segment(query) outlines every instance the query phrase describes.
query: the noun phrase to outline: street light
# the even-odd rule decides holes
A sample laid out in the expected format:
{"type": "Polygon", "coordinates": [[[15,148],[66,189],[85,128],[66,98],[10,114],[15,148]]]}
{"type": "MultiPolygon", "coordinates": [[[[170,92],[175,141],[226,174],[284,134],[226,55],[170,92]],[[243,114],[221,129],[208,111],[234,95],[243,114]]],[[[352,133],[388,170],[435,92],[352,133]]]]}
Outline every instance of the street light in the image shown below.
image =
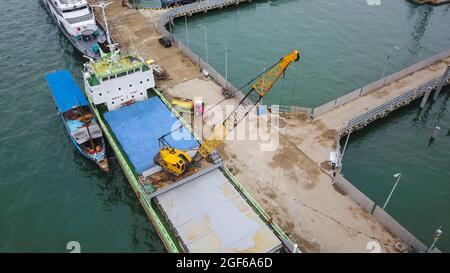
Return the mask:
{"type": "Polygon", "coordinates": [[[173,18],[171,15],[169,18],[169,23],[168,21],[170,36],[170,40],[173,41],[173,32],[172,30],[173,18]]]}
{"type": "Polygon", "coordinates": [[[397,173],[392,176],[396,178],[397,178],[396,182],[393,187],[383,207],[383,209],[384,211],[391,197],[399,182],[402,174],[401,173],[397,173]]]}
{"type": "Polygon", "coordinates": [[[434,248],[437,242],[440,238],[441,234],[442,236],[442,231],[440,226],[436,231],[435,233],[434,240],[432,244],[428,250],[427,249],[427,253],[433,252],[432,251],[434,248]]]}
{"type": "Polygon", "coordinates": [[[184,18],[185,16],[185,26],[186,32],[187,46],[189,46],[189,37],[188,28],[187,21],[187,17],[185,14],[184,18]]]}
{"type": "Polygon", "coordinates": [[[397,46],[393,46],[395,47],[391,48],[386,59],[383,71],[382,78],[384,78],[383,85],[384,86],[386,82],[385,74],[388,63],[389,63],[392,52],[395,48],[397,50],[401,49],[397,46]]]}
{"type": "Polygon", "coordinates": [[[348,132],[346,140],[344,146],[343,151],[341,156],[339,156],[339,160],[337,165],[338,169],[339,173],[340,172],[342,163],[342,160],[344,156],[349,140],[351,133],[352,132],[348,132]]]}
{"type": "Polygon", "coordinates": [[[106,32],[106,36],[108,44],[111,45],[112,43],[109,30],[108,23],[105,11],[106,7],[108,7],[113,2],[108,2],[102,1],[94,5],[90,5],[92,6],[90,7],[99,8],[102,10],[103,19],[105,26],[106,32]]]}
{"type": "Polygon", "coordinates": [[[208,54],[207,39],[206,25],[205,27],[203,24],[199,24],[200,28],[201,26],[204,32],[204,40],[205,48],[206,58],[206,62],[209,63],[208,54]]]}
{"type": "Polygon", "coordinates": [[[221,40],[221,42],[223,42],[225,46],[225,78],[228,83],[228,79],[227,74],[228,76],[227,69],[227,50],[228,52],[227,47],[227,42],[225,40],[221,40]]]}

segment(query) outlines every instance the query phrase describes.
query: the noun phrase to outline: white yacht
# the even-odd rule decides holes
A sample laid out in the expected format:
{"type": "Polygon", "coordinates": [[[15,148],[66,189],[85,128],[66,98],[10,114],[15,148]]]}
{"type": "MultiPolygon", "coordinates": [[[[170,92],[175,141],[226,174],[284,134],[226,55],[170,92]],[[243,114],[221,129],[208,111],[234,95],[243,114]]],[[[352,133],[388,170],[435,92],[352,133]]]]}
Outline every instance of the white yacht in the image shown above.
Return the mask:
{"type": "Polygon", "coordinates": [[[110,39],[105,31],[100,24],[96,21],[92,7],[88,4],[86,0],[42,0],[45,6],[55,20],[58,26],[64,34],[78,51],[90,58],[97,59],[101,57],[102,52],[109,51],[107,45],[111,43],[110,39]]]}

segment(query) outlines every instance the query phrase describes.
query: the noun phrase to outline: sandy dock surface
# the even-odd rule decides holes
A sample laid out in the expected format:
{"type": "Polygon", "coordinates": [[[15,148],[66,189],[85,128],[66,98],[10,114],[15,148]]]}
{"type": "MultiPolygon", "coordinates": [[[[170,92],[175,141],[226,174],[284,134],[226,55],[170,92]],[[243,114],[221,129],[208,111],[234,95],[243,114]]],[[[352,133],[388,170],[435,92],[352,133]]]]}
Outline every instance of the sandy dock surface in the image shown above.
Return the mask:
{"type": "MultiPolygon", "coordinates": [[[[226,142],[219,150],[224,157],[226,165],[242,184],[300,248],[307,252],[371,252],[367,245],[374,241],[380,242],[382,252],[396,252],[393,244],[399,240],[394,236],[372,216],[366,212],[350,198],[333,185],[327,163],[330,151],[336,150],[337,131],[352,117],[396,96],[400,92],[432,76],[438,75],[445,66],[443,62],[408,79],[403,79],[363,97],[357,102],[352,102],[312,120],[302,114],[258,116],[254,110],[229,136],[226,142]]],[[[135,51],[141,56],[147,59],[152,59],[168,71],[170,79],[157,82],[158,87],[169,99],[174,96],[192,99],[197,96],[202,96],[208,107],[221,101],[220,104],[206,113],[203,120],[193,120],[194,130],[207,136],[213,124],[217,124],[223,120],[225,112],[238,103],[235,99],[223,100],[220,86],[213,81],[204,78],[200,72],[200,68],[194,65],[174,46],[164,49],[158,42],[159,34],[154,23],[164,10],[139,10],[122,7],[121,0],[117,0],[106,10],[113,39],[126,51],[135,51]]],[[[100,14],[96,17],[102,22],[100,14]]],[[[274,56],[275,60],[281,56],[274,56]]]]}

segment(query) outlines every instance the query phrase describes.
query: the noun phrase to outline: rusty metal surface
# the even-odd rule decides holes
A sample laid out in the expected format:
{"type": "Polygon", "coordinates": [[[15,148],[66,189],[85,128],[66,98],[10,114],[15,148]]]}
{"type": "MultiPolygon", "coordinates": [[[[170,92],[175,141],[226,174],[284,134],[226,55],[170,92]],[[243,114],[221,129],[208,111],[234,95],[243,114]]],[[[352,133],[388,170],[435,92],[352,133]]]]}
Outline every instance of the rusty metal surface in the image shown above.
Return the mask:
{"type": "Polygon", "coordinates": [[[162,194],[156,197],[160,207],[168,218],[189,252],[271,252],[281,247],[281,242],[250,207],[218,169],[216,169],[189,182],[162,194]]]}

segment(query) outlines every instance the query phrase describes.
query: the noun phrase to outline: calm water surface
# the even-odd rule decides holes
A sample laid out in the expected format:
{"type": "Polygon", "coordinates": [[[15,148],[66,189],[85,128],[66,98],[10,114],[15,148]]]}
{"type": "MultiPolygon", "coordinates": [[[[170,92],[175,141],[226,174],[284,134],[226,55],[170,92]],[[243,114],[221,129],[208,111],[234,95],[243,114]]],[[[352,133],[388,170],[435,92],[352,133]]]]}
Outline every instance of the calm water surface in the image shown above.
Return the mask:
{"type": "Polygon", "coordinates": [[[5,0],[0,2],[0,29],[3,37],[0,41],[0,89],[2,93],[0,107],[0,252],[68,252],[65,245],[70,241],[80,241],[82,252],[162,252],[163,247],[138,202],[133,191],[122,174],[116,161],[112,157],[112,172],[107,175],[76,153],[67,135],[44,78],[45,73],[59,69],[69,69],[82,84],[80,69],[83,61],[66,40],[38,0],[22,1],[5,0]]]}
{"type": "MultiPolygon", "coordinates": [[[[3,0],[0,5],[0,29],[5,39],[0,39],[0,88],[2,95],[0,108],[0,251],[17,251],[66,252],[67,241],[79,241],[83,251],[132,252],[163,251],[163,247],[151,226],[115,160],[111,158],[113,171],[107,176],[77,154],[70,143],[44,79],[44,73],[58,69],[70,69],[81,85],[80,67],[83,61],[61,34],[38,0],[23,1],[3,0]]],[[[203,28],[207,34],[209,62],[221,73],[225,75],[225,42],[228,49],[228,79],[238,87],[292,49],[299,48],[302,52],[302,62],[291,67],[286,76],[264,102],[272,103],[315,106],[378,79],[381,75],[388,51],[396,44],[402,49],[393,53],[387,68],[388,74],[450,47],[450,17],[448,5],[437,7],[411,5],[405,1],[384,1],[382,6],[371,7],[363,0],[349,0],[333,1],[280,0],[276,1],[259,1],[188,18],[189,43],[193,50],[206,59],[203,28]]],[[[428,244],[437,225],[444,225],[444,236],[438,247],[450,252],[450,235],[449,202],[450,184],[449,177],[450,155],[448,129],[450,125],[447,91],[437,102],[420,112],[414,104],[352,136],[344,163],[344,174],[359,188],[379,203],[384,200],[393,182],[392,173],[400,171],[405,174],[387,210],[422,240],[428,244]],[[443,129],[437,140],[429,145],[428,141],[432,129],[438,123],[443,129]]],[[[184,20],[176,20],[174,31],[177,37],[187,42],[184,20]]],[[[160,6],[157,0],[141,0],[142,4],[160,6]]]]}
{"type": "MultiPolygon", "coordinates": [[[[442,51],[450,48],[450,5],[435,7],[426,5],[417,6],[405,1],[383,1],[383,6],[369,6],[365,0],[318,1],[296,0],[280,0],[276,1],[258,1],[223,10],[187,18],[187,32],[184,18],[177,19],[174,31],[176,36],[191,47],[197,54],[206,60],[205,31],[207,39],[208,59],[215,69],[225,76],[225,43],[228,50],[228,80],[239,87],[264,69],[264,64],[271,65],[280,57],[298,47],[303,54],[299,67],[295,64],[288,69],[285,80],[281,80],[264,101],[269,104],[296,105],[314,107],[381,78],[386,63],[386,74],[392,73],[442,51]],[[390,50],[391,58],[386,62],[390,50]]],[[[394,182],[392,173],[403,172],[402,180],[387,209],[399,221],[425,243],[429,244],[436,228],[443,224],[444,235],[438,246],[445,251],[450,251],[450,139],[448,132],[450,124],[448,92],[444,93],[437,102],[422,111],[418,111],[418,103],[402,109],[352,136],[344,161],[344,174],[360,189],[382,206],[394,182]],[[434,143],[428,144],[432,129],[436,125],[442,126],[442,133],[434,143]]]]}

